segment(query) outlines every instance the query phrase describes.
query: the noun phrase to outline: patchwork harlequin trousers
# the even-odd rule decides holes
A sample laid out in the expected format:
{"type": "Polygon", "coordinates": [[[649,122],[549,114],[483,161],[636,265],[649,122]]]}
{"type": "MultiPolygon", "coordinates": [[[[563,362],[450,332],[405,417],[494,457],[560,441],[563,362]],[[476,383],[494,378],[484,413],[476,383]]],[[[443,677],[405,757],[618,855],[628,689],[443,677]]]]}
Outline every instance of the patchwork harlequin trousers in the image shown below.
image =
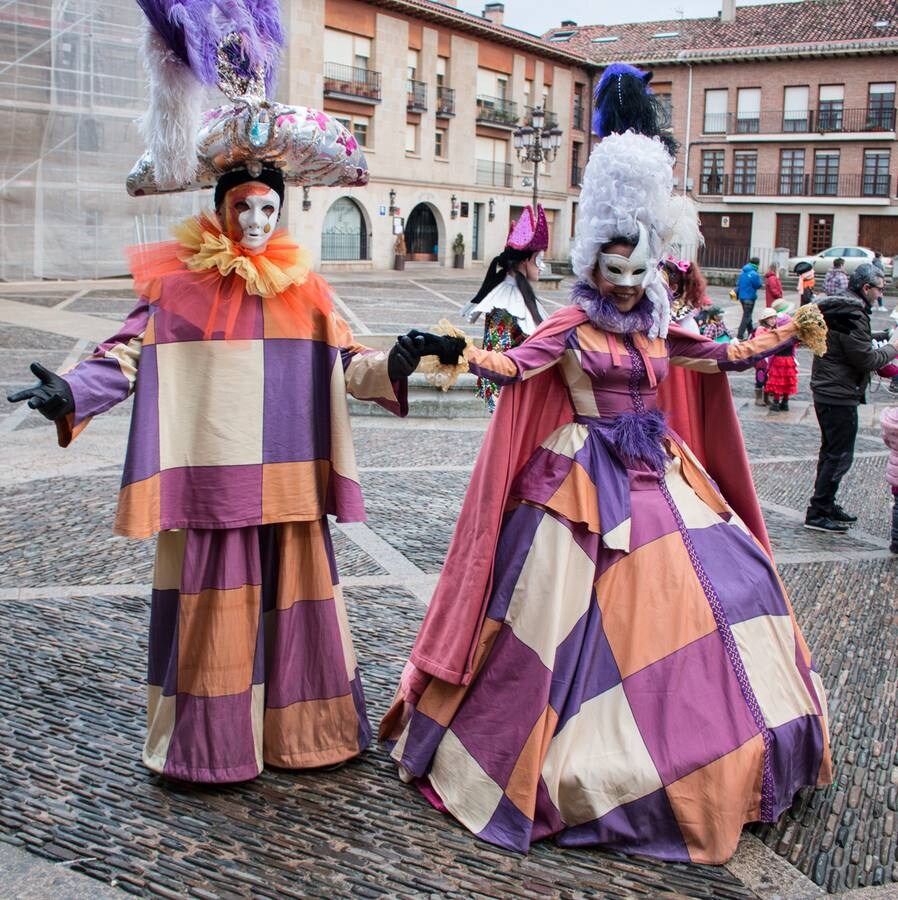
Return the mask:
{"type": "Polygon", "coordinates": [[[312,521],[228,529],[191,529],[159,532],[158,538],[149,634],[147,737],[142,760],[151,771],[184,781],[217,783],[247,780],[259,775],[265,764],[289,769],[332,765],[361,753],[370,741],[370,728],[326,519],[312,521]]]}

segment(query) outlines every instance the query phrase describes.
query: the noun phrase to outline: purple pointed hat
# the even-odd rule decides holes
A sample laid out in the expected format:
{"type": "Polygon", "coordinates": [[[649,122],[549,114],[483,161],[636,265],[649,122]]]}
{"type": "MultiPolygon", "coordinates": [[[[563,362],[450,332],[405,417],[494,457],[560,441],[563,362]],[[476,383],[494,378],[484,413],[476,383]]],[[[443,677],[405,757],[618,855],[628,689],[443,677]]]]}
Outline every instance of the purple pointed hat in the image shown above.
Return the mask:
{"type": "Polygon", "coordinates": [[[526,206],[517,222],[513,222],[505,246],[518,250],[534,253],[546,250],[549,244],[548,225],[543,207],[538,203],[535,217],[531,206],[526,206]]]}

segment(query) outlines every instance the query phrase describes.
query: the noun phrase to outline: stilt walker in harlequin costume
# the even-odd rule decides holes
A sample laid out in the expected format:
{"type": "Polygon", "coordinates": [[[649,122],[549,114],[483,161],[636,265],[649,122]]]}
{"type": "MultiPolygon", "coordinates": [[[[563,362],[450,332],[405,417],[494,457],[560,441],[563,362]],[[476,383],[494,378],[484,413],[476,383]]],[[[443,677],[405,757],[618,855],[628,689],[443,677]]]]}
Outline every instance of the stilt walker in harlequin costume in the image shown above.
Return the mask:
{"type": "MultiPolygon", "coordinates": [[[[538,204],[535,216],[531,206],[526,206],[518,220],[513,222],[503,251],[493,259],[478,293],[461,311],[462,316],[472,322],[484,315],[483,349],[501,352],[517,346],[548,316],[535,294],[531,283],[537,281],[544,266],[542,257],[549,244],[548,224],[543,207],[538,204]]],[[[478,377],[477,392],[491,413],[495,410],[500,388],[489,379],[478,377]]]]}
{"type": "Polygon", "coordinates": [[[660,138],[647,76],[627,65],[608,67],[598,88],[594,130],[604,139],[591,153],[584,180],[572,259],[577,282],[572,305],[553,314],[524,343],[504,354],[466,347],[469,370],[505,385],[477,462],[443,571],[380,735],[389,742],[402,778],[484,840],[518,851],[549,835],[565,846],[596,845],[673,860],[721,863],[734,853],[744,821],[774,821],[790,804],[797,789],[831,780],[824,693],[770,553],[724,373],[751,367],[755,359],[800,336],[822,353],[825,324],[814,308],[756,341],[722,345],[670,323],[669,294],[657,264],[672,245],[695,246],[698,236],[694,207],[673,194],[672,159],[660,138]],[[703,373],[708,386],[700,396],[669,396],[672,409],[688,408],[674,431],[658,407],[658,388],[672,364],[703,373]]]}
{"type": "Polygon", "coordinates": [[[165,3],[145,1],[154,102],[148,115],[150,147],[127,179],[132,195],[215,187],[214,208],[179,225],[173,242],[133,248],[130,261],[139,301],[119,332],[62,377],[33,364],[40,383],[14,395],[56,422],[61,446],[66,446],[97,416],[134,393],[130,435],[114,531],[136,539],[158,534],[149,634],[148,732],[142,760],[151,771],[192,782],[231,782],[254,778],[266,764],[290,768],[329,766],[358,755],[370,742],[370,729],[326,516],[353,522],[365,518],[350,432],[346,394],[379,403],[397,415],[406,415],[406,377],[417,365],[422,339],[404,338],[388,354],[361,347],[333,308],[327,283],[309,270],[307,254],[277,227],[286,185],[365,185],[366,161],[351,135],[333,119],[313,109],[283,106],[264,98],[281,40],[275,0],[227,4],[232,21],[213,15],[212,4],[194,5],[195,22],[182,4],[175,26],[165,3]],[[184,118],[202,84],[217,77],[232,103],[206,113],[197,133],[184,118]]]}

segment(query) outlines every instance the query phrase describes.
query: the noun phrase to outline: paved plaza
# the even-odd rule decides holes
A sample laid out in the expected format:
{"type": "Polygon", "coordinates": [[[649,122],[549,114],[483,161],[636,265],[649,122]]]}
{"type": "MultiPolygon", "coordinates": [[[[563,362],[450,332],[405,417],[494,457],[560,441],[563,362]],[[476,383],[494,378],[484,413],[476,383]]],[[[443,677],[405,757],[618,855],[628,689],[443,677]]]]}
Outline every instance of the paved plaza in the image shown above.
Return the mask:
{"type": "MultiPolygon", "coordinates": [[[[54,428],[37,414],[0,402],[0,895],[12,897],[102,897],[122,894],[170,897],[626,897],[671,895],[721,898],[847,896],[898,897],[898,559],[888,552],[890,497],[885,481],[886,453],[875,422],[890,396],[877,384],[863,413],[855,464],[843,487],[840,501],[860,519],[844,538],[802,528],[820,438],[807,389],[811,359],[801,350],[800,393],[789,412],[774,414],[754,406],[752,373],[730,377],[757,487],[783,577],[828,692],[836,782],[826,790],[804,792],[776,826],[749,826],[734,860],[724,868],[670,864],[593,849],[568,850],[544,841],[525,857],[482,843],[399,781],[385,751],[377,746],[336,772],[269,771],[253,782],[216,788],[173,784],[148,773],[141,765],[146,641],[153,543],[113,537],[111,528],[130,412],[129,402],[96,419],[68,451],[57,448],[54,428]]],[[[453,402],[418,386],[410,420],[356,414],[352,423],[368,513],[367,523],[334,527],[335,545],[372,722],[377,722],[389,703],[444,557],[487,420],[467,394],[451,391],[453,402]]],[[[5,391],[29,382],[27,364],[35,359],[57,369],[72,364],[110,333],[132,306],[127,282],[0,286],[0,381],[5,391]]],[[[479,286],[479,276],[420,266],[398,273],[330,275],[341,310],[362,342],[451,319],[479,286]]],[[[551,310],[566,302],[566,286],[543,293],[551,310]]],[[[739,308],[723,299],[735,323],[739,308]]],[[[876,311],[874,326],[888,320],[876,311]]]]}

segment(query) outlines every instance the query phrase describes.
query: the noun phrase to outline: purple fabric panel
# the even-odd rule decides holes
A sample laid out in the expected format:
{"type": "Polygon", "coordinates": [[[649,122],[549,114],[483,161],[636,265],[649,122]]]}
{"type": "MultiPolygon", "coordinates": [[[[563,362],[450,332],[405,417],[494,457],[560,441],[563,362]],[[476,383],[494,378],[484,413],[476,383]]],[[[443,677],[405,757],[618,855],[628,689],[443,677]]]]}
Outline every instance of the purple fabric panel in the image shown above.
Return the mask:
{"type": "Polygon", "coordinates": [[[256,645],[254,653],[254,659],[252,677],[252,684],[257,685],[261,685],[266,683],[266,657],[265,636],[266,632],[265,623],[265,612],[263,604],[260,603],[258,611],[258,621],[256,635],[256,645]]]}
{"type": "Polygon", "coordinates": [[[323,542],[328,561],[331,581],[331,584],[336,585],[339,583],[339,576],[333,546],[332,536],[330,531],[328,519],[324,516],[321,520],[321,529],[323,542]]]}
{"type": "Polygon", "coordinates": [[[163,470],[160,475],[161,530],[186,527],[231,529],[258,523],[261,517],[262,477],[262,464],[254,465],[230,466],[185,467],[163,470]]]}
{"type": "Polygon", "coordinates": [[[685,357],[691,359],[715,360],[719,365],[728,361],[728,344],[705,340],[698,336],[693,337],[685,334],[670,335],[667,339],[669,357],[685,357]]]}
{"type": "MultiPolygon", "coordinates": [[[[732,371],[742,371],[753,366],[758,362],[773,356],[782,349],[788,346],[796,343],[791,337],[790,339],[762,352],[754,354],[746,359],[740,360],[728,360],[720,364],[720,369],[725,372],[732,371]]],[[[727,346],[725,343],[720,346],[727,346]]]]}
{"type": "Polygon", "coordinates": [[[401,760],[401,765],[413,775],[423,777],[429,772],[433,757],[446,729],[427,715],[415,710],[412,714],[408,726],[408,733],[401,760]]]}
{"type": "Polygon", "coordinates": [[[759,731],[746,703],[718,632],[714,631],[624,679],[624,690],[643,739],[664,784],[669,784],[733,750],[759,731]]]}
{"type": "Polygon", "coordinates": [[[596,487],[598,502],[600,524],[603,534],[611,531],[631,516],[630,486],[626,467],[619,459],[596,428],[590,428],[586,443],[575,455],[574,459],[587,471],[596,487]]]}
{"type": "Polygon", "coordinates": [[[74,425],[79,424],[86,419],[104,412],[128,397],[130,389],[130,383],[123,373],[117,359],[101,356],[92,356],[78,364],[75,368],[64,375],[64,379],[71,389],[75,404],[74,425]]]}
{"type": "Polygon", "coordinates": [[[408,416],[408,382],[406,378],[402,378],[397,381],[391,382],[394,392],[396,396],[396,400],[384,398],[375,400],[377,404],[392,414],[402,418],[408,416]]]}
{"type": "Polygon", "coordinates": [[[148,684],[162,686],[164,695],[171,696],[177,692],[178,660],[178,627],[179,593],[178,589],[168,590],[154,590],[151,595],[151,605],[148,644],[148,684]]]}
{"type": "Polygon", "coordinates": [[[266,628],[272,632],[267,641],[268,651],[267,693],[266,704],[268,708],[282,708],[301,701],[328,699],[347,695],[350,691],[334,600],[317,601],[297,601],[290,608],[273,611],[266,619],[266,628]]]}
{"type": "Polygon", "coordinates": [[[144,345],[141,355],[130,426],[130,432],[121,486],[144,480],[160,471],[159,429],[158,369],[155,345],[144,345]]]}
{"type": "Polygon", "coordinates": [[[795,793],[803,786],[815,786],[823,757],[823,739],[821,721],[818,716],[805,716],[793,720],[770,730],[772,738],[771,757],[774,785],[774,820],[791,805],[795,793]]]}
{"type": "Polygon", "coordinates": [[[181,594],[197,594],[206,589],[228,590],[261,583],[261,570],[259,550],[258,529],[253,527],[235,529],[190,529],[187,533],[181,576],[181,594]]]}
{"type": "Polygon", "coordinates": [[[501,530],[496,552],[496,561],[494,566],[495,578],[491,599],[486,614],[489,618],[499,621],[504,621],[510,601],[525,561],[533,543],[535,533],[545,513],[542,509],[527,505],[521,505],[511,512],[501,530]]]}
{"type": "Polygon", "coordinates": [[[252,728],[252,688],[242,693],[218,697],[197,697],[181,693],[176,699],[176,720],[168,750],[164,771],[164,775],[188,781],[221,783],[246,780],[255,777],[260,771],[256,759],[252,728]]]}
{"type": "Polygon", "coordinates": [[[558,360],[564,352],[569,332],[563,332],[558,334],[529,339],[517,347],[505,352],[504,356],[515,364],[518,373],[512,376],[494,372],[488,368],[479,366],[474,361],[468,361],[471,373],[493,381],[500,385],[512,383],[520,380],[526,372],[551,364],[558,360]]]}
{"type": "Polygon", "coordinates": [[[363,498],[359,484],[351,479],[338,474],[332,467],[329,478],[327,498],[327,513],[336,516],[337,523],[350,522],[362,522],[366,520],[363,498]]]}
{"type": "MultiPolygon", "coordinates": [[[[157,307],[154,327],[156,343],[202,341],[211,309],[211,297],[207,287],[199,287],[193,272],[185,275],[173,275],[165,278],[163,284],[163,306],[157,307]]],[[[237,316],[229,337],[233,340],[261,340],[264,336],[264,329],[261,298],[243,294],[237,316]]],[[[229,304],[223,303],[216,315],[211,336],[212,340],[223,340],[231,311],[229,304]]]]}
{"type": "Polygon", "coordinates": [[[753,540],[738,527],[722,523],[706,528],[688,530],[704,569],[718,594],[730,625],[763,615],[787,616],[789,611],[769,559],[753,540]]]}
{"type": "Polygon", "coordinates": [[[658,476],[646,470],[629,469],[628,474],[630,485],[631,517],[631,551],[641,547],[661,537],[678,531],[677,523],[658,485],[658,476]]]}
{"type": "Polygon", "coordinates": [[[584,702],[602,693],[621,681],[620,674],[602,626],[600,609],[593,593],[589,608],[557,649],[553,669],[549,703],[558,714],[557,733],[571,717],[577,714],[584,702]]]}
{"type": "Polygon", "coordinates": [[[337,351],[324,342],[301,339],[266,339],[264,343],[264,363],[263,462],[270,463],[329,459],[331,454],[330,382],[337,351]]]}
{"type": "Polygon", "coordinates": [[[573,462],[571,458],[554,452],[542,447],[538,447],[516,476],[510,492],[511,497],[531,500],[536,503],[545,504],[556,492],[570,472],[573,462]]]}
{"type": "Polygon", "coordinates": [[[662,787],[653,793],[618,807],[598,819],[566,829],[557,836],[556,841],[561,847],[578,847],[600,844],[612,850],[650,856],[671,861],[690,862],[689,854],[665,791],[662,787]]]}
{"type": "Polygon", "coordinates": [[[564,823],[551,799],[543,778],[540,777],[537,788],[533,827],[530,840],[536,841],[559,832],[564,828],[564,823]]]}
{"type": "Polygon", "coordinates": [[[372,737],[372,729],[367,716],[365,696],[359,671],[357,667],[350,683],[351,693],[356,713],[359,719],[358,736],[359,753],[363,751],[370,745],[372,737]]]}
{"type": "Polygon", "coordinates": [[[544,713],[548,699],[551,675],[535,652],[517,638],[508,626],[503,625],[483,666],[451,724],[451,730],[488,775],[501,786],[505,787],[535,724],[544,713]]]}
{"type": "Polygon", "coordinates": [[[277,605],[277,593],[279,574],[279,563],[280,557],[277,525],[266,525],[259,527],[260,565],[262,592],[261,590],[261,609],[263,613],[273,611],[277,605]]]}
{"type": "Polygon", "coordinates": [[[527,852],[530,847],[533,824],[529,818],[522,813],[504,793],[487,826],[478,835],[481,839],[504,848],[521,852],[527,852]]]}

